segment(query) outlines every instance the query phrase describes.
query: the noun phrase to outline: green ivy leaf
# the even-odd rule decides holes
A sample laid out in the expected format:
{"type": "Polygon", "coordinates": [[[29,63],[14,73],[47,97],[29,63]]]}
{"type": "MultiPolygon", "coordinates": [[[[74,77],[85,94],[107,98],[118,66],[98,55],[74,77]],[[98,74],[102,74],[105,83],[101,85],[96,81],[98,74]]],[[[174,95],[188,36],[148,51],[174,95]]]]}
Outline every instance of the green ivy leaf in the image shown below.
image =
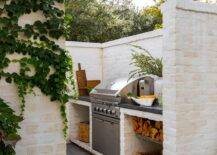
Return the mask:
{"type": "Polygon", "coordinates": [[[7,83],[12,83],[12,78],[10,77],[8,77],[5,79],[7,83]]]}

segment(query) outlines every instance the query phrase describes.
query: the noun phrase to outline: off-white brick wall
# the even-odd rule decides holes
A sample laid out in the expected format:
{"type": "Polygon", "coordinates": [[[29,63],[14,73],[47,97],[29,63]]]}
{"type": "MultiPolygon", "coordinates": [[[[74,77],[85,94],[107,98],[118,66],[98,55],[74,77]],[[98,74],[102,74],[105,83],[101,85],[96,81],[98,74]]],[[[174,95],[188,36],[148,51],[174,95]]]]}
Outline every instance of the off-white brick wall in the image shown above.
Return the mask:
{"type": "MultiPolygon", "coordinates": [[[[24,116],[24,120],[21,124],[21,129],[19,132],[21,135],[22,139],[17,143],[16,148],[16,155],[66,155],[66,146],[65,141],[62,130],[63,129],[61,115],[60,117],[59,103],[55,102],[51,102],[47,96],[43,95],[39,89],[35,88],[34,87],[34,91],[36,95],[30,94],[26,96],[26,106],[24,116]]],[[[0,97],[9,102],[11,102],[11,106],[16,112],[18,114],[20,113],[19,104],[19,100],[17,90],[15,84],[9,84],[5,82],[4,77],[0,81],[0,97]]],[[[19,25],[21,26],[27,23],[32,23],[39,19],[44,20],[42,14],[39,12],[35,13],[28,15],[22,16],[19,21],[19,25]]],[[[17,71],[20,67],[16,65],[11,65],[5,70],[9,71],[17,71]]],[[[22,55],[15,54],[12,56],[7,56],[13,59],[19,59],[22,55]]],[[[56,42],[64,47],[64,42],[65,42],[63,38],[56,42]]],[[[64,6],[58,5],[59,8],[64,6]]]]}
{"type": "Polygon", "coordinates": [[[103,77],[104,81],[108,84],[116,79],[121,78],[128,78],[129,76],[130,71],[134,70],[135,68],[131,65],[130,64],[132,61],[132,53],[133,53],[132,49],[137,50],[135,51],[141,52],[143,52],[133,47],[132,45],[136,45],[148,50],[153,56],[158,57],[162,57],[162,35],[161,30],[156,30],[158,31],[154,31],[134,36],[125,38],[123,38],[119,40],[108,42],[104,44],[103,55],[103,77]]]}
{"type": "Polygon", "coordinates": [[[217,114],[217,79],[217,43],[217,6],[189,0],[169,0],[163,8],[164,16],[163,50],[164,64],[164,89],[163,94],[164,112],[163,116],[164,120],[164,130],[165,136],[164,151],[164,155],[217,155],[217,114]]]}
{"type": "Polygon", "coordinates": [[[74,71],[77,71],[78,69],[78,63],[81,63],[82,69],[85,69],[86,71],[87,79],[90,80],[102,80],[102,51],[101,44],[88,43],[70,42],[66,42],[66,47],[73,59],[74,67],[74,71]]]}
{"type": "Polygon", "coordinates": [[[217,0],[197,0],[199,1],[209,3],[217,3],[217,0]]]}
{"type": "MultiPolygon", "coordinates": [[[[132,49],[136,49],[131,45],[137,45],[142,47],[146,49],[154,56],[158,57],[162,57],[162,33],[160,29],[155,31],[141,34],[112,41],[101,44],[96,43],[92,43],[70,42],[72,41],[66,42],[66,47],[69,52],[73,58],[75,71],[77,68],[77,63],[80,62],[85,70],[87,74],[87,78],[91,80],[94,79],[98,79],[102,80],[106,84],[108,84],[114,80],[118,78],[125,77],[129,78],[129,72],[133,70],[134,67],[130,65],[132,57],[132,53],[133,53],[132,49]]],[[[138,52],[142,52],[139,49],[138,52]]]]}
{"type": "MultiPolygon", "coordinates": [[[[16,148],[16,154],[19,155],[30,155],[28,154],[35,155],[66,155],[66,148],[65,141],[63,137],[62,128],[62,120],[60,116],[59,107],[59,103],[55,102],[51,102],[48,97],[43,95],[39,89],[34,88],[35,95],[31,94],[26,96],[26,106],[24,115],[24,119],[20,125],[22,129],[18,132],[21,134],[22,139],[17,143],[16,148]]],[[[17,96],[17,89],[13,84],[9,84],[5,82],[3,78],[0,82],[0,97],[7,101],[11,103],[11,107],[15,110],[18,115],[19,113],[19,100],[17,96]]]]}

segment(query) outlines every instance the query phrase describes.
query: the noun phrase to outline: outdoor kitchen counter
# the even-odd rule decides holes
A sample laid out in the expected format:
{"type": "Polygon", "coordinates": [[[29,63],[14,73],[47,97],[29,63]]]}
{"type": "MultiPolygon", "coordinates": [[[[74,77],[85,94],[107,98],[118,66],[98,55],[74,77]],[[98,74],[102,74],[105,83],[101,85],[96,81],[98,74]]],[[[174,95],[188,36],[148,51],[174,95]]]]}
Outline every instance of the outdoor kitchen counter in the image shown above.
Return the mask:
{"type": "Polygon", "coordinates": [[[123,103],[118,106],[121,108],[123,108],[135,110],[146,112],[157,114],[162,115],[162,110],[163,112],[162,107],[158,106],[146,107],[148,106],[141,106],[133,104],[127,104],[123,103]]]}
{"type": "Polygon", "coordinates": [[[90,100],[90,96],[80,96],[77,98],[81,101],[92,102],[90,100]]]}
{"type": "Polygon", "coordinates": [[[120,120],[124,119],[123,116],[125,115],[134,116],[138,117],[145,118],[156,121],[163,121],[162,109],[161,109],[158,107],[141,107],[134,105],[136,106],[132,105],[127,105],[123,104],[125,105],[120,105],[120,120]]]}
{"type": "MultiPolygon", "coordinates": [[[[162,108],[158,107],[141,107],[137,105],[129,104],[121,104],[119,105],[120,109],[120,155],[133,154],[139,150],[142,150],[142,152],[149,148],[150,148],[150,144],[154,144],[149,142],[148,142],[135,136],[135,132],[132,125],[132,117],[136,117],[143,118],[155,121],[159,121],[163,122],[162,108]],[[146,143],[146,144],[144,143],[145,141],[146,143]]],[[[151,145],[152,147],[154,146],[152,145],[151,145]]]]}

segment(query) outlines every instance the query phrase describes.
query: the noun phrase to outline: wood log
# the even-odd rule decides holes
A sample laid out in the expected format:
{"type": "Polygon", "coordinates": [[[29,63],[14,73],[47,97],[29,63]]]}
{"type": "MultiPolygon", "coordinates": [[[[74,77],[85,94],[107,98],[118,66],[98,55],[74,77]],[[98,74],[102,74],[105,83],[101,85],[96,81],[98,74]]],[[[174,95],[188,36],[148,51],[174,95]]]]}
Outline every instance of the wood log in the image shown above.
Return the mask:
{"type": "Polygon", "coordinates": [[[134,117],[132,117],[132,123],[134,131],[138,134],[140,134],[145,137],[149,137],[153,139],[158,141],[163,142],[163,123],[159,121],[154,121],[142,118],[134,117]]]}
{"type": "Polygon", "coordinates": [[[144,136],[148,137],[150,134],[150,128],[149,130],[150,127],[149,123],[146,121],[145,123],[144,121],[143,128],[142,136],[144,136]]]}
{"type": "Polygon", "coordinates": [[[155,128],[160,129],[158,130],[162,129],[162,122],[156,121],[155,124],[155,128]]]}
{"type": "Polygon", "coordinates": [[[144,119],[140,118],[138,120],[138,127],[136,131],[136,133],[141,134],[142,134],[143,128],[143,120],[144,119]]]}
{"type": "Polygon", "coordinates": [[[160,134],[159,138],[162,143],[163,141],[163,129],[162,129],[158,132],[160,132],[160,134]]]}
{"type": "Polygon", "coordinates": [[[158,130],[155,128],[151,127],[150,130],[151,130],[150,135],[151,138],[155,139],[156,135],[158,134],[158,130]]]}
{"type": "Polygon", "coordinates": [[[89,143],[89,122],[83,122],[79,123],[79,129],[78,140],[83,141],[81,142],[89,143]]]}
{"type": "Polygon", "coordinates": [[[137,119],[133,118],[135,119],[132,119],[132,123],[134,131],[136,132],[138,130],[139,126],[139,123],[138,125],[137,119]]]}

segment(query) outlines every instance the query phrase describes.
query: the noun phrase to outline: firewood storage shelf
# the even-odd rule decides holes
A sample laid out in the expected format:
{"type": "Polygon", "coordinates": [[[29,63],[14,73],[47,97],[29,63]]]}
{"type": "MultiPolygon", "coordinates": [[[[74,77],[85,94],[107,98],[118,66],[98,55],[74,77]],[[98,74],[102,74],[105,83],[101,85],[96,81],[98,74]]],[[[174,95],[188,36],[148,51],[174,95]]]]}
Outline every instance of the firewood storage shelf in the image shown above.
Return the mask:
{"type": "MultiPolygon", "coordinates": [[[[127,140],[130,138],[126,139],[126,132],[130,132],[128,131],[131,130],[127,125],[128,122],[127,117],[131,117],[134,116],[148,119],[158,121],[163,121],[163,117],[162,114],[158,114],[150,112],[127,108],[120,107],[120,127],[121,125],[120,134],[120,140],[121,150],[120,155],[132,155],[132,151],[126,152],[126,149],[132,150],[132,146],[129,146],[126,141],[127,140]]],[[[84,115],[88,115],[90,123],[90,144],[81,142],[76,139],[72,137],[70,137],[70,140],[84,149],[96,155],[100,155],[101,154],[92,149],[92,114],[91,103],[86,100],[87,101],[82,100],[78,100],[76,101],[71,101],[70,107],[72,107],[68,109],[71,110],[70,115],[72,115],[72,113],[76,113],[79,111],[75,112],[74,110],[76,110],[76,106],[80,106],[80,107],[85,109],[89,109],[89,111],[84,115]]],[[[135,136],[131,139],[133,140],[135,139],[137,140],[142,142],[140,143],[144,143],[151,142],[149,143],[155,145],[159,148],[162,148],[163,146],[161,142],[161,144],[153,142],[152,139],[148,138],[145,138],[145,139],[141,136],[137,137],[135,132],[134,131],[130,133],[132,137],[135,136]]],[[[73,130],[75,122],[78,122],[85,121],[80,118],[76,118],[78,117],[82,117],[83,116],[73,114],[72,118],[69,120],[73,130]]],[[[143,146],[144,145],[141,145],[141,149],[143,146]]],[[[134,146],[137,147],[137,145],[134,146]]]]}
{"type": "Polygon", "coordinates": [[[162,114],[157,114],[149,112],[142,111],[124,108],[121,108],[120,111],[121,114],[120,119],[121,120],[120,125],[121,131],[120,129],[121,134],[120,138],[121,144],[121,150],[120,155],[131,155],[137,153],[135,152],[151,151],[148,149],[155,149],[156,146],[156,150],[163,149],[163,144],[154,140],[153,139],[148,137],[149,138],[144,137],[141,135],[138,136],[134,131],[131,122],[131,118],[135,116],[137,117],[144,118],[155,121],[159,121],[163,122],[163,118],[162,114]],[[145,144],[146,146],[143,145],[145,144]]]}
{"type": "MultiPolygon", "coordinates": [[[[74,101],[71,105],[71,114],[73,117],[74,118],[70,118],[72,130],[70,131],[71,137],[70,139],[71,141],[76,143],[77,144],[81,143],[83,147],[85,145],[89,147],[92,145],[92,140],[90,136],[89,141],[89,143],[84,143],[86,142],[79,141],[79,126],[81,122],[87,122],[91,123],[90,114],[91,110],[90,106],[88,102],[82,101],[76,100],[78,101],[74,101]]],[[[91,127],[89,130],[89,136],[91,133],[91,127]]]]}

